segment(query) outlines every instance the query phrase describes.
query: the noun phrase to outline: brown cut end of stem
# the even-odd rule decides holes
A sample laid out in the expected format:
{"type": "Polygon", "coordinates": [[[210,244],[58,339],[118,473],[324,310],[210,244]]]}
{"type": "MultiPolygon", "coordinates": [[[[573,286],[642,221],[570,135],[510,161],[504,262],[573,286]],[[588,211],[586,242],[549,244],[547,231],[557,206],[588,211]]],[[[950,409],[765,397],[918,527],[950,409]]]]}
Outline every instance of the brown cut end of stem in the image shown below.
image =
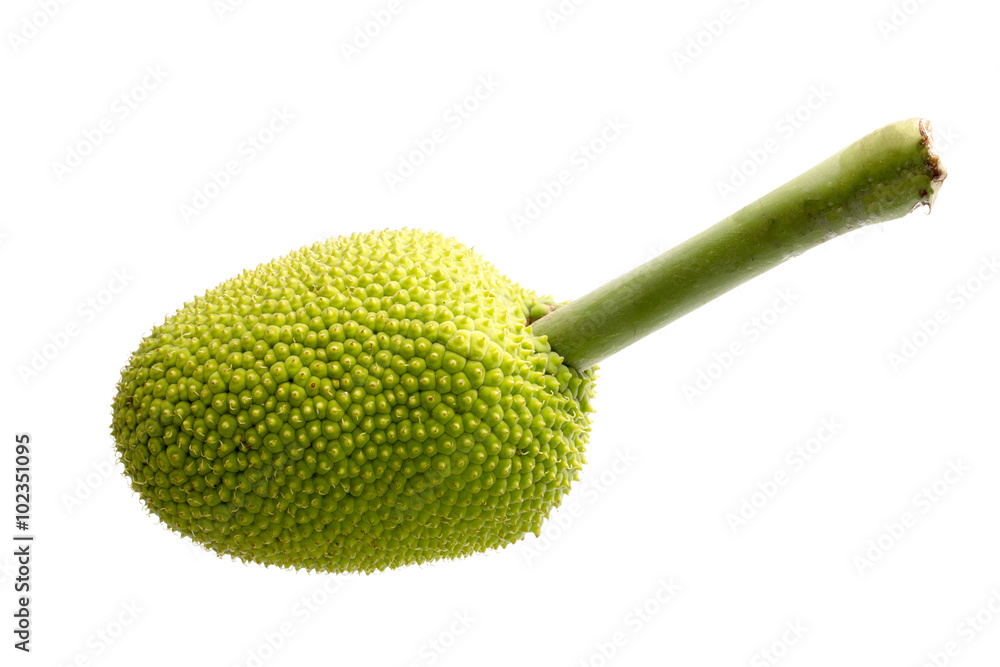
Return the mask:
{"type": "Polygon", "coordinates": [[[927,152],[927,163],[933,188],[929,194],[926,203],[928,210],[932,210],[941,186],[949,174],[940,157],[935,145],[932,123],[926,119],[920,119],[919,127],[922,143],[927,152]]]}

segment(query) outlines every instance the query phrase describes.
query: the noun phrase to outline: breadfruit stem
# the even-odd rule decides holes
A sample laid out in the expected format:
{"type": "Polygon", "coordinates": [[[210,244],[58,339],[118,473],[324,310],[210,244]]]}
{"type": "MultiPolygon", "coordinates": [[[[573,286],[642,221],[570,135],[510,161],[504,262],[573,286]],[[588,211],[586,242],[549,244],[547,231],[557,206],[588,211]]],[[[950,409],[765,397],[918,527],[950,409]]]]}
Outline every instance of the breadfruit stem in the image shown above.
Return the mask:
{"type": "Polygon", "coordinates": [[[859,140],[799,176],[694,237],[586,295],[542,317],[530,325],[534,334],[547,336],[552,349],[564,357],[565,363],[582,371],[750,279],[823,242],[865,225],[899,218],[924,205],[930,209],[947,174],[934,149],[930,122],[915,118],[885,126],[859,140]]]}

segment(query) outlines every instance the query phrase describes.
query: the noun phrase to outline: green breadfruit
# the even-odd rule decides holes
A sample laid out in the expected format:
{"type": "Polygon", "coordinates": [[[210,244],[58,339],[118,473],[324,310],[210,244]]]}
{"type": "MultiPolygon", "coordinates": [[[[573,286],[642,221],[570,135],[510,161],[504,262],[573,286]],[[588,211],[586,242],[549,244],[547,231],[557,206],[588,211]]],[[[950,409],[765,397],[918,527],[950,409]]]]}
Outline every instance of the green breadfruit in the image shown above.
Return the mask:
{"type": "Polygon", "coordinates": [[[369,571],[465,555],[512,544],[528,532],[538,533],[543,520],[557,507],[584,463],[594,371],[574,371],[526,326],[553,305],[504,277],[466,246],[437,234],[404,230],[352,235],[309,246],[238,276],[189,303],[146,336],[123,372],[114,403],[113,432],[119,455],[136,493],[166,525],[216,552],[260,563],[328,571],[369,571]]]}
{"type": "Polygon", "coordinates": [[[125,471],[149,510],[173,529],[219,553],[261,563],[333,572],[378,570],[501,548],[541,529],[542,522],[559,505],[584,464],[596,363],[745,281],[818,244],[861,226],[891,220],[934,202],[945,177],[927,120],[909,119],[873,132],[786,184],[696,236],[584,296],[559,306],[511,282],[464,245],[440,235],[406,230],[353,235],[315,244],[245,273],[187,304],[145,338],[123,371],[114,403],[112,430],[125,471]]]}

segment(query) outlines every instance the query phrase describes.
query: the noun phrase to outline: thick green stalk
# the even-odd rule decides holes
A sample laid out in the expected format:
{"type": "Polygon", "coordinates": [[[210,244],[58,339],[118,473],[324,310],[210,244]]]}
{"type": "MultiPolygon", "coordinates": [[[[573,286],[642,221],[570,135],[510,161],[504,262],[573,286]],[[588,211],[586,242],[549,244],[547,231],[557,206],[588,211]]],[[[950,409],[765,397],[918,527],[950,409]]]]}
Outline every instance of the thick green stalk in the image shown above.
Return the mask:
{"type": "Polygon", "coordinates": [[[860,227],[901,217],[923,205],[931,207],[947,173],[933,149],[930,122],[920,119],[910,119],[888,125],[868,135],[789,182],[694,237],[620,277],[533,322],[532,332],[547,336],[552,348],[563,356],[567,365],[583,370],[746,281],[823,242],[860,227]]]}

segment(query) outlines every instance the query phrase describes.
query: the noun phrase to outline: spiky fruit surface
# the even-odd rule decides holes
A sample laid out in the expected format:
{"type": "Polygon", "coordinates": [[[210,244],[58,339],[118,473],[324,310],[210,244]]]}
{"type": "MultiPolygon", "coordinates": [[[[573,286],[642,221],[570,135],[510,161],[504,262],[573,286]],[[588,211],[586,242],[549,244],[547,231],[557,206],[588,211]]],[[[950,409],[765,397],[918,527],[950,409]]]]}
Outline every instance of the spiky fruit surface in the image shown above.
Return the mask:
{"type": "Polygon", "coordinates": [[[212,549],[247,561],[333,572],[377,570],[504,547],[535,531],[561,500],[583,464],[594,375],[571,368],[525,325],[552,304],[507,279],[466,246],[440,235],[402,229],[341,237],[304,248],[238,276],[188,303],[145,338],[123,372],[114,403],[112,431],[127,474],[146,506],[171,528],[212,549]]]}

